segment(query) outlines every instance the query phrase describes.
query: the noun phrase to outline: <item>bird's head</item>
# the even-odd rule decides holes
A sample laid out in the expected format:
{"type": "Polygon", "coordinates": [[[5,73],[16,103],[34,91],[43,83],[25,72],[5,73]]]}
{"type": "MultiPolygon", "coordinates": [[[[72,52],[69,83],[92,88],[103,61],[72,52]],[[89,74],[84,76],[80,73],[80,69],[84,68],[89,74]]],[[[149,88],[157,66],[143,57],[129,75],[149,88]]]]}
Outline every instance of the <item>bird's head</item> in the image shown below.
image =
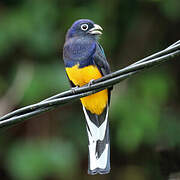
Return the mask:
{"type": "Polygon", "coordinates": [[[96,24],[92,21],[88,19],[82,19],[75,21],[72,25],[70,29],[69,29],[67,33],[66,38],[79,37],[77,36],[81,37],[85,36],[97,38],[97,37],[103,33],[101,31],[103,30],[102,27],[97,24],[96,24]]]}

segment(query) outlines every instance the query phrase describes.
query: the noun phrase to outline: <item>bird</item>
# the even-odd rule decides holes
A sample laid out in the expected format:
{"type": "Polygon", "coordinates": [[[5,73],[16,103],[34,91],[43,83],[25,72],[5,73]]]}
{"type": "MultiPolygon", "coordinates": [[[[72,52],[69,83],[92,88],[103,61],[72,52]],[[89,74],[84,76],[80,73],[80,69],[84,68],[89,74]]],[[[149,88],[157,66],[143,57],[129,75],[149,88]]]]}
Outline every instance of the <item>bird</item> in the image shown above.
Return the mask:
{"type": "MultiPolygon", "coordinates": [[[[103,30],[101,26],[88,19],[80,19],[76,20],[68,30],[66,34],[65,41],[63,49],[63,58],[65,67],[65,71],[71,86],[71,88],[75,88],[80,87],[86,85],[91,85],[93,81],[111,73],[110,67],[108,63],[103,49],[99,42],[99,38],[103,30]]],[[[111,88],[105,89],[94,94],[81,98],[80,99],[85,116],[86,122],[86,126],[88,137],[88,148],[89,152],[88,161],[88,174],[92,175],[99,174],[108,174],[110,171],[110,148],[109,125],[108,115],[112,86],[111,88]]]]}

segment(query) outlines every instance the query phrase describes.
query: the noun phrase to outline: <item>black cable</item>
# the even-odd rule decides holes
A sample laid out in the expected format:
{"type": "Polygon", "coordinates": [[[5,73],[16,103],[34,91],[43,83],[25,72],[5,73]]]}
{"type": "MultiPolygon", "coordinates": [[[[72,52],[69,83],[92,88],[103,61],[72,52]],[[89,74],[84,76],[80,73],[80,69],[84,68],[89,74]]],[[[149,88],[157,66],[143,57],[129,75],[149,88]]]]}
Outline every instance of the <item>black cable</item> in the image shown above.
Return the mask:
{"type": "Polygon", "coordinates": [[[70,102],[73,100],[92,94],[111,86],[116,84],[129,77],[139,72],[148,68],[153,67],[173,58],[176,56],[180,55],[180,41],[177,41],[177,42],[173,44],[167,48],[159,52],[147,57],[140,60],[124,68],[107,75],[99,79],[93,81],[93,82],[89,87],[88,85],[71,90],[66,91],[46,99],[38,103],[24,107],[9,113],[5,115],[0,118],[0,128],[6,127],[11,125],[16,124],[32,117],[36,115],[47,111],[55,108],[60,105],[70,102]]]}

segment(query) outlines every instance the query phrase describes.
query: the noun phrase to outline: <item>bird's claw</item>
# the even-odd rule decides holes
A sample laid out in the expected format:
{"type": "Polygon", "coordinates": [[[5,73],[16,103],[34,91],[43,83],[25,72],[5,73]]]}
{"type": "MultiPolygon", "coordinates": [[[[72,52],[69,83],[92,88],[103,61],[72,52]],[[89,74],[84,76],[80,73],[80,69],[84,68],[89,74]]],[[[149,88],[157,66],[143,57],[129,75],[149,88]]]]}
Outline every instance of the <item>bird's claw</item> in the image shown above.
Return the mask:
{"type": "Polygon", "coordinates": [[[76,87],[72,87],[71,89],[74,95],[76,92],[76,91],[79,87],[77,85],[76,87]]]}
{"type": "Polygon", "coordinates": [[[88,86],[90,86],[94,84],[94,79],[93,79],[89,81],[88,86]]]}

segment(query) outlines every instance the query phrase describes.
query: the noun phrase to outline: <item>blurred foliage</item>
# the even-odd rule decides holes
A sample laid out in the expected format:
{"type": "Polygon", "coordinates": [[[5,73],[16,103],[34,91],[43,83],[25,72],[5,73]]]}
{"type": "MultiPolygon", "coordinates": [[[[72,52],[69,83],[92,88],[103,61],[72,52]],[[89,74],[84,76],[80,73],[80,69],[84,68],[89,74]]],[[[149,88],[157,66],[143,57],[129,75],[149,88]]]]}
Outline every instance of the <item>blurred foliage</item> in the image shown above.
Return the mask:
{"type": "Polygon", "coordinates": [[[167,100],[170,89],[172,90],[171,84],[168,84],[170,77],[161,73],[157,74],[157,73],[152,74],[152,73],[145,73],[142,78],[142,75],[136,79],[136,83],[132,83],[126,90],[124,95],[121,94],[119,100],[114,103],[113,107],[113,116],[118,117],[122,120],[120,122],[117,118],[117,123],[119,127],[120,131],[117,131],[117,144],[126,151],[133,151],[137,149],[139,145],[143,143],[148,144],[155,144],[157,140],[157,135],[159,131],[158,127],[160,118],[161,118],[162,108],[165,104],[164,104],[167,100]]]}
{"type": "Polygon", "coordinates": [[[69,86],[68,82],[65,75],[65,69],[58,64],[54,63],[51,65],[47,65],[45,64],[41,65],[37,65],[34,67],[35,69],[33,80],[30,85],[31,88],[26,91],[28,92],[25,92],[23,102],[26,102],[26,104],[30,102],[33,103],[34,101],[35,98],[37,100],[35,101],[40,101],[42,96],[46,97],[47,92],[45,91],[48,89],[49,89],[49,93],[53,94],[66,90],[69,86]]]}
{"type": "Polygon", "coordinates": [[[51,177],[52,175],[55,176],[66,178],[71,177],[74,173],[75,175],[75,171],[74,167],[78,158],[77,155],[76,149],[69,143],[61,141],[60,139],[56,140],[55,139],[50,141],[44,141],[40,140],[40,141],[29,140],[28,142],[24,143],[24,141],[20,141],[14,144],[12,144],[13,148],[9,150],[8,155],[7,163],[6,165],[11,174],[14,176],[13,179],[28,179],[32,180],[35,179],[43,179],[48,176],[51,177]],[[71,173],[69,173],[69,170],[71,170],[71,173]]]}
{"type": "MultiPolygon", "coordinates": [[[[69,88],[62,59],[62,52],[65,34],[67,30],[76,19],[83,18],[88,18],[101,25],[104,30],[103,36],[100,40],[113,71],[118,69],[154,52],[161,50],[179,39],[180,17],[180,5],[179,0],[130,0],[112,1],[58,0],[1,0],[0,5],[0,97],[0,113],[5,113],[2,109],[9,111],[10,106],[12,110],[41,100],[69,88]],[[20,80],[13,86],[21,64],[24,64],[24,69],[30,73],[23,73],[23,80],[20,80]],[[14,87],[14,93],[7,97],[7,92],[14,87]],[[27,87],[22,90],[22,86],[28,78],[27,87]]],[[[179,117],[180,99],[179,62],[174,59],[172,62],[137,75],[133,78],[114,87],[110,111],[111,135],[112,173],[107,176],[96,176],[95,178],[100,179],[104,178],[130,180],[167,179],[170,173],[180,170],[180,138],[179,134],[180,124],[179,117]]],[[[84,116],[79,102],[74,102],[58,109],[33,118],[25,123],[2,132],[0,138],[0,179],[6,180],[13,179],[86,179],[93,178],[86,175],[88,151],[84,116]]]]}
{"type": "Polygon", "coordinates": [[[42,3],[42,1],[32,1],[28,0],[30,1],[25,1],[22,5],[16,8],[5,11],[5,13],[2,13],[1,22],[0,39],[1,39],[0,43],[1,55],[7,54],[11,48],[13,51],[13,46],[20,42],[20,45],[25,45],[24,50],[31,54],[44,55],[48,55],[53,52],[56,48],[55,47],[57,41],[56,39],[57,35],[54,31],[58,10],[56,5],[50,1],[46,1],[46,3],[42,3]]]}

